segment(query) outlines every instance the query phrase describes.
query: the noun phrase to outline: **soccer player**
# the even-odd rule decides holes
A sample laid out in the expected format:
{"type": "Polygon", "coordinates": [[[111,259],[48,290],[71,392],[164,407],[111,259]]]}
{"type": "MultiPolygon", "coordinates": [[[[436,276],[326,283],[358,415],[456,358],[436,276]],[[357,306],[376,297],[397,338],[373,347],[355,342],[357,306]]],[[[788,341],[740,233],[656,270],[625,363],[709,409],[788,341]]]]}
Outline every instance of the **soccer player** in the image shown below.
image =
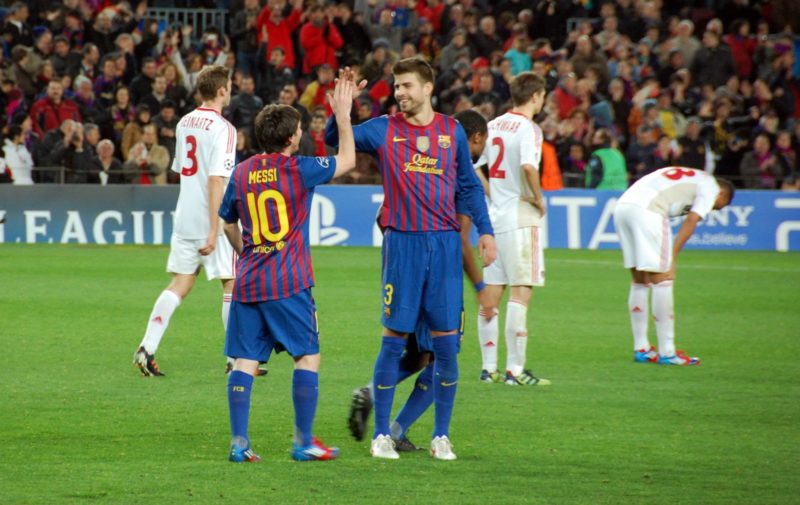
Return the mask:
{"type": "Polygon", "coordinates": [[[702,219],[712,210],[719,210],[730,204],[735,192],[733,185],[727,180],[715,177],[701,170],[679,167],[666,167],[647,175],[631,186],[618,200],[614,213],[614,220],[623,253],[624,266],[631,270],[632,280],[629,295],[628,304],[634,341],[634,358],[636,362],[686,366],[700,364],[700,358],[690,357],[675,349],[673,291],[677,256],[702,219]],[[658,342],[658,351],[650,345],[648,337],[648,297],[652,290],[652,309],[658,342]],[[676,216],[686,216],[673,242],[669,219],[676,216]]]}
{"type": "Polygon", "coordinates": [[[528,336],[527,312],[534,286],[544,286],[544,263],[543,248],[539,238],[539,228],[546,211],[539,179],[539,167],[541,159],[542,131],[531,119],[542,109],[546,93],[544,79],[531,72],[523,72],[515,77],[510,86],[513,109],[489,122],[486,155],[489,166],[489,176],[492,224],[497,238],[498,260],[483,270],[487,302],[481,308],[478,318],[478,331],[483,363],[480,380],[486,382],[499,382],[502,377],[497,369],[498,315],[497,308],[506,286],[512,286],[506,312],[505,331],[507,353],[505,385],[550,385],[550,380],[537,377],[525,367],[528,336]]]}
{"type": "Polygon", "coordinates": [[[286,350],[295,362],[292,385],[292,395],[295,413],[295,430],[292,458],[299,461],[332,460],[338,456],[338,449],[327,447],[311,434],[318,397],[319,342],[316,309],[310,290],[314,283],[308,236],[308,220],[314,187],[345,173],[355,167],[355,150],[350,119],[353,85],[349,70],[344,69],[328,101],[335,113],[340,141],[339,153],[334,157],[291,156],[297,151],[302,135],[300,112],[288,105],[269,105],[256,116],[255,135],[265,152],[252,157],[236,166],[218,214],[225,220],[224,232],[240,257],[224,353],[235,358],[233,370],[229,376],[228,393],[232,442],[229,460],[233,462],[253,462],[261,459],[251,450],[248,433],[251,387],[260,362],[267,362],[271,353],[286,350]]]}
{"type": "Polygon", "coordinates": [[[180,173],[180,191],[175,213],[167,270],[174,277],[155,302],[141,343],[134,355],[133,361],[144,376],[163,376],[154,356],[173,313],[193,288],[201,267],[205,268],[207,279],[221,279],[223,290],[222,317],[223,327],[227,326],[236,260],[232,249],[223,235],[217,214],[227,181],[234,167],[236,140],[236,130],[220,113],[229,102],[231,94],[230,70],[221,66],[209,65],[200,72],[197,79],[197,88],[203,100],[202,105],[182,118],[176,130],[176,151],[171,170],[180,173]]]}
{"type": "MultiPolygon", "coordinates": [[[[419,320],[427,322],[431,330],[433,351],[435,357],[433,386],[435,410],[435,423],[430,451],[435,459],[456,460],[449,437],[449,427],[458,379],[457,356],[463,292],[463,278],[460,265],[451,260],[461,254],[455,205],[456,195],[472,215],[479,234],[479,252],[485,264],[490,264],[496,255],[493,232],[484,200],[484,192],[473,170],[466,135],[462,127],[453,119],[434,112],[431,103],[434,79],[432,67],[422,59],[408,58],[397,62],[394,67],[394,95],[402,112],[373,119],[355,127],[356,149],[377,156],[382,174],[385,198],[381,222],[387,229],[383,243],[383,337],[373,376],[375,421],[371,452],[374,457],[398,459],[390,433],[390,415],[398,373],[398,365],[405,348],[407,335],[414,331],[419,320]]],[[[326,142],[331,145],[336,145],[335,132],[330,121],[326,129],[326,142]]],[[[358,93],[365,83],[361,82],[354,92],[358,93]]]]}
{"type": "MultiPolygon", "coordinates": [[[[415,384],[405,404],[390,425],[391,436],[397,452],[415,451],[420,449],[408,439],[407,434],[410,427],[428,408],[433,402],[433,373],[432,350],[430,344],[430,330],[424,321],[419,321],[414,333],[409,334],[404,351],[399,364],[398,383],[422,370],[417,377],[415,384]]],[[[472,221],[470,217],[457,200],[457,217],[461,228],[462,252],[464,271],[475,287],[479,300],[483,292],[482,271],[477,265],[470,241],[472,221]]],[[[372,410],[372,401],[374,385],[370,382],[367,386],[355,389],[352,396],[348,426],[352,436],[359,441],[363,439],[368,418],[372,410]]],[[[464,110],[453,116],[463,127],[467,136],[472,160],[478,160],[484,151],[487,135],[487,123],[481,114],[473,110],[464,110]]],[[[480,171],[476,165],[476,175],[483,181],[480,171]]],[[[378,224],[380,228],[380,210],[378,216],[378,224]]]]}

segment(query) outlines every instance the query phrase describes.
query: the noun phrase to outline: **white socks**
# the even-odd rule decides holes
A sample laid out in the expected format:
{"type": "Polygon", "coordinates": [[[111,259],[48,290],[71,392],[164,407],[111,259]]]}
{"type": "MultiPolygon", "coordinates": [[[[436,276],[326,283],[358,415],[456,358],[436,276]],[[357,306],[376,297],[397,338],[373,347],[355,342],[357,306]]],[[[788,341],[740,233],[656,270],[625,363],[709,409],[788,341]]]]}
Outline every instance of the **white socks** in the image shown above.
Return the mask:
{"type": "Polygon", "coordinates": [[[505,332],[507,347],[507,365],[506,369],[510,371],[516,376],[523,372],[526,357],[527,335],[527,306],[510,299],[507,305],[505,332]]]}
{"type": "Polygon", "coordinates": [[[232,294],[223,293],[223,299],[221,312],[223,327],[226,333],[227,332],[228,322],[230,310],[232,299],[232,294]]]}
{"type": "Polygon", "coordinates": [[[652,286],[652,312],[654,317],[657,337],[658,339],[658,351],[661,356],[671,356],[675,355],[674,335],[674,316],[673,293],[673,281],[664,281],[652,286]]]}
{"type": "Polygon", "coordinates": [[[154,354],[156,351],[168,325],[171,317],[174,312],[181,303],[181,298],[173,292],[168,290],[164,290],[157,299],[155,303],[149,319],[144,337],[140,345],[143,346],[148,354],[154,354]]]}
{"type": "Polygon", "coordinates": [[[647,334],[649,319],[648,302],[650,287],[645,284],[632,283],[630,289],[628,304],[629,311],[634,342],[634,350],[649,350],[650,346],[647,334]]]}
{"type": "Polygon", "coordinates": [[[498,310],[494,309],[490,319],[488,319],[489,314],[485,309],[481,308],[478,317],[478,334],[482,358],[483,369],[491,373],[497,370],[497,345],[499,331],[498,326],[498,310]]]}

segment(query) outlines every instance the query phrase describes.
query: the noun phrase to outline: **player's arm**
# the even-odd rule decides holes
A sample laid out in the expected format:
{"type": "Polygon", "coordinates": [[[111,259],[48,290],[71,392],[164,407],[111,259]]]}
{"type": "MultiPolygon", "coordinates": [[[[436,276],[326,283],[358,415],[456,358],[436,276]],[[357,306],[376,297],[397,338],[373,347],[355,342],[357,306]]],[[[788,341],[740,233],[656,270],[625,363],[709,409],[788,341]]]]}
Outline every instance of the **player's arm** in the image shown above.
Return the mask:
{"type": "Polygon", "coordinates": [[[199,249],[200,255],[207,255],[213,252],[219,232],[219,212],[223,197],[226,192],[226,186],[234,168],[235,158],[236,132],[232,125],[226,122],[224,128],[220,128],[211,147],[213,153],[211,157],[207,187],[209,220],[209,232],[205,246],[199,249]]]}
{"type": "Polygon", "coordinates": [[[218,227],[219,221],[218,216],[220,207],[225,189],[225,177],[210,175],[208,178],[208,200],[209,222],[209,234],[206,240],[206,244],[199,249],[199,253],[204,256],[210,254],[214,251],[219,230],[218,227]]]}
{"type": "Polygon", "coordinates": [[[702,219],[699,213],[693,212],[689,212],[681,226],[675,238],[673,246],[673,265],[674,265],[678,255],[685,244],[694,232],[698,224],[702,219]]]}
{"type": "Polygon", "coordinates": [[[460,227],[460,233],[462,248],[462,257],[463,267],[465,272],[479,293],[482,289],[483,285],[482,270],[478,267],[470,240],[472,225],[472,220],[468,215],[459,213],[457,216],[460,227]]]}
{"type": "Polygon", "coordinates": [[[522,167],[522,171],[532,191],[533,195],[528,201],[544,216],[546,212],[540,183],[538,170],[532,165],[528,164],[524,164],[522,167]]]}
{"type": "Polygon", "coordinates": [[[483,188],[474,170],[470,154],[468,141],[463,127],[458,123],[455,134],[455,141],[457,166],[456,199],[461,201],[470,214],[479,234],[478,252],[482,259],[485,266],[490,265],[496,258],[496,249],[493,230],[486,205],[483,188]]]}
{"type": "Polygon", "coordinates": [[[353,102],[352,97],[354,84],[349,77],[350,69],[340,70],[340,77],[336,82],[333,94],[327,96],[330,105],[335,115],[339,145],[337,154],[335,158],[335,168],[334,177],[341,176],[354,168],[356,159],[354,135],[350,117],[353,102]]]}
{"type": "Polygon", "coordinates": [[[241,255],[243,248],[243,241],[241,231],[238,224],[239,218],[236,200],[236,187],[235,183],[232,179],[226,189],[221,203],[219,207],[218,216],[225,221],[223,229],[227,239],[237,254],[241,255]]]}

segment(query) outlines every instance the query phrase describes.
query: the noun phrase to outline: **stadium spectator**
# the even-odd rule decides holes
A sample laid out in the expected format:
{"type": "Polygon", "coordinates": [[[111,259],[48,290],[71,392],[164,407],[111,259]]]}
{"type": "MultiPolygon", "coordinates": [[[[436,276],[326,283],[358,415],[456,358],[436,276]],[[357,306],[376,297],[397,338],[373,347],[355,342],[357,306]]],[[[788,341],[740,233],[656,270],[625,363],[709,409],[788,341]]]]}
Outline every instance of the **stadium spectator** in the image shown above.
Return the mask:
{"type": "Polygon", "coordinates": [[[7,12],[1,34],[5,42],[6,46],[12,48],[18,45],[28,46],[29,47],[33,45],[33,37],[31,27],[27,22],[29,15],[29,10],[27,5],[22,2],[14,2],[7,12]]]}
{"type": "Polygon", "coordinates": [[[60,81],[53,80],[49,83],[47,89],[47,95],[33,104],[30,114],[33,121],[33,130],[42,138],[46,132],[57,128],[65,119],[72,119],[78,122],[82,120],[78,107],[73,101],[63,98],[63,87],[60,81]]]}
{"type": "Polygon", "coordinates": [[[510,62],[512,75],[516,75],[522,72],[531,70],[532,66],[532,62],[527,50],[527,37],[523,35],[519,35],[514,40],[513,46],[504,55],[510,62]]]}
{"type": "Polygon", "coordinates": [[[30,69],[30,60],[29,51],[25,46],[16,45],[11,51],[11,55],[12,65],[9,73],[28,104],[32,103],[37,95],[36,80],[34,73],[30,69]]]}
{"type": "Polygon", "coordinates": [[[93,152],[86,145],[84,127],[81,123],[75,122],[71,135],[55,146],[55,150],[52,155],[52,164],[65,167],[65,183],[88,183],[91,179],[91,175],[90,171],[92,164],[93,152]]]}
{"type": "Polygon", "coordinates": [[[177,65],[168,60],[158,69],[157,74],[164,77],[166,82],[166,88],[165,93],[166,97],[174,103],[178,110],[185,110],[189,92],[184,85],[184,80],[177,65]]]}
{"type": "Polygon", "coordinates": [[[150,185],[157,184],[162,185],[167,183],[167,170],[169,166],[170,158],[167,149],[158,144],[158,140],[156,127],[153,123],[142,126],[141,140],[133,145],[128,153],[127,160],[123,166],[129,183],[144,185],[150,185]]]}
{"type": "Polygon", "coordinates": [[[794,190],[798,189],[797,184],[800,173],[800,156],[798,156],[798,147],[792,146],[792,138],[791,133],[787,130],[783,130],[777,133],[775,148],[775,155],[780,165],[784,178],[780,189],[789,190],[794,190]]]}
{"type": "Polygon", "coordinates": [[[308,84],[298,102],[308,110],[313,110],[319,106],[324,107],[328,113],[330,113],[329,106],[326,97],[326,93],[334,88],[334,71],[329,64],[324,64],[316,69],[316,79],[308,84]]]}
{"type": "Polygon", "coordinates": [[[351,6],[345,2],[339,3],[334,23],[342,38],[347,43],[342,46],[342,62],[347,65],[363,62],[372,47],[372,42],[365,26],[354,17],[351,6]]]}
{"type": "Polygon", "coordinates": [[[470,49],[467,45],[466,31],[462,29],[457,29],[454,33],[449,43],[442,48],[439,64],[443,72],[453,68],[457,61],[471,61],[471,56],[470,49]]]}
{"type": "Polygon", "coordinates": [[[25,145],[25,139],[23,129],[21,125],[15,124],[10,126],[4,140],[3,152],[3,156],[7,170],[10,174],[14,185],[30,185],[34,183],[32,176],[32,172],[34,164],[31,154],[27,149],[25,145]]]}
{"type": "Polygon", "coordinates": [[[315,68],[326,63],[335,70],[339,67],[336,52],[343,46],[343,39],[332,19],[326,16],[325,8],[318,4],[312,6],[308,12],[308,22],[303,25],[300,31],[299,40],[304,53],[302,70],[303,74],[308,74],[315,68]]]}
{"type": "Polygon", "coordinates": [[[160,144],[166,148],[170,156],[170,160],[174,159],[176,143],[175,137],[176,133],[177,125],[180,120],[176,104],[170,100],[165,100],[158,115],[153,118],[152,122],[156,127],[160,144]]]}
{"type": "Polygon", "coordinates": [[[262,42],[259,46],[257,57],[257,67],[255,76],[258,96],[266,103],[273,103],[277,101],[281,90],[284,85],[295,82],[294,74],[292,70],[285,65],[285,51],[280,47],[273,48],[268,60],[266,54],[267,42],[262,42]]]}
{"type": "Polygon", "coordinates": [[[381,39],[387,42],[389,50],[395,53],[401,52],[404,37],[408,37],[415,32],[417,23],[417,17],[416,12],[412,11],[409,14],[409,18],[405,27],[396,24],[392,9],[387,6],[381,9],[377,9],[373,2],[368,2],[374,5],[368,5],[364,14],[365,25],[369,33],[373,40],[381,39]],[[374,21],[377,15],[377,22],[374,21]]]}
{"type": "Polygon", "coordinates": [[[126,182],[123,172],[123,166],[120,160],[114,156],[114,152],[115,148],[113,142],[107,139],[103,139],[97,144],[96,154],[93,158],[91,172],[96,175],[96,180],[100,185],[115,184],[122,184],[126,182]]]}
{"type": "Polygon", "coordinates": [[[252,75],[245,75],[241,78],[238,93],[231,99],[230,104],[224,113],[225,117],[233,124],[249,133],[252,131],[256,116],[264,106],[264,103],[260,97],[255,94],[255,83],[252,75]]]}
{"type": "Polygon", "coordinates": [[[772,142],[769,135],[765,133],[760,133],[756,137],[753,143],[753,149],[744,154],[740,166],[740,173],[744,187],[748,189],[775,189],[780,187],[784,175],[782,166],[778,159],[772,151],[771,146],[772,142]]]}
{"type": "Polygon", "coordinates": [[[704,138],[701,138],[701,120],[697,116],[689,118],[687,123],[685,135],[678,138],[675,144],[677,155],[675,162],[677,166],[693,168],[701,170],[707,170],[707,167],[710,150],[708,143],[704,138]]]}
{"type": "Polygon", "coordinates": [[[246,74],[255,75],[256,73],[258,64],[257,55],[259,45],[258,40],[258,34],[256,30],[256,21],[260,11],[259,0],[245,0],[243,9],[235,13],[231,21],[231,41],[236,50],[237,68],[241,70],[246,74]]]}
{"type": "Polygon", "coordinates": [[[384,39],[375,39],[372,52],[368,54],[361,69],[361,72],[366,80],[371,83],[382,77],[384,63],[388,61],[396,61],[396,56],[389,51],[389,43],[384,39]]]}
{"type": "Polygon", "coordinates": [[[495,17],[489,15],[481,17],[479,25],[479,30],[475,33],[469,35],[469,43],[473,57],[481,57],[490,58],[496,52],[501,52],[503,49],[503,41],[497,34],[495,17]]]}
{"type": "Polygon", "coordinates": [[[95,44],[89,43],[83,47],[81,61],[77,66],[68,70],[69,75],[74,79],[78,75],[84,75],[94,82],[98,74],[97,65],[100,60],[100,52],[98,48],[95,44]]]}
{"type": "Polygon", "coordinates": [[[152,87],[157,71],[157,67],[155,59],[152,57],[147,57],[142,62],[141,73],[134,78],[129,87],[131,103],[137,104],[142,97],[149,95],[152,91],[152,87]]]}
{"type": "Polygon", "coordinates": [[[236,153],[235,163],[238,164],[259,152],[253,147],[251,140],[251,134],[241,128],[237,130],[236,153]]]}
{"type": "MultiPolygon", "coordinates": [[[[101,72],[94,82],[94,95],[100,107],[107,108],[111,106],[114,100],[114,93],[120,81],[118,70],[115,59],[117,55],[110,53],[103,57],[100,66],[101,72]]],[[[76,79],[85,76],[78,76],[76,79]]]]}
{"type": "Polygon", "coordinates": [[[261,10],[256,21],[256,30],[259,35],[259,44],[263,39],[262,27],[266,27],[268,44],[267,50],[268,54],[276,47],[281,47],[285,52],[286,66],[295,69],[295,54],[292,39],[292,33],[300,26],[303,8],[303,0],[291,0],[291,10],[288,17],[284,17],[283,7],[285,4],[275,0],[269,0],[266,6],[261,10]]]}
{"type": "Polygon", "coordinates": [[[141,140],[144,126],[151,123],[152,117],[150,108],[145,104],[141,104],[136,109],[136,116],[135,120],[125,125],[122,133],[121,148],[121,153],[123,161],[128,161],[128,154],[133,146],[141,140]]]}
{"type": "Polygon", "coordinates": [[[727,45],[721,44],[719,36],[716,32],[707,29],[703,36],[703,47],[697,51],[690,65],[691,72],[696,86],[702,86],[705,84],[711,84],[714,88],[724,85],[730,75],[734,75],[736,71],[735,64],[730,49],[727,45]]]}
{"type": "Polygon", "coordinates": [[[622,154],[612,143],[612,137],[608,129],[600,128],[593,133],[591,142],[593,150],[585,170],[585,188],[625,190],[628,185],[628,177],[625,158],[622,154]]]}
{"type": "Polygon", "coordinates": [[[142,97],[136,105],[138,106],[136,107],[147,106],[153,115],[157,114],[160,110],[162,102],[168,99],[166,92],[167,92],[167,79],[162,75],[156,75],[156,76],[153,82],[152,90],[149,94],[142,97]]]}
{"type": "Polygon", "coordinates": [[[57,75],[62,75],[67,73],[68,69],[78,66],[81,58],[80,53],[73,51],[69,41],[64,35],[58,35],[53,38],[53,53],[50,57],[50,61],[53,63],[54,69],[57,75]]]}

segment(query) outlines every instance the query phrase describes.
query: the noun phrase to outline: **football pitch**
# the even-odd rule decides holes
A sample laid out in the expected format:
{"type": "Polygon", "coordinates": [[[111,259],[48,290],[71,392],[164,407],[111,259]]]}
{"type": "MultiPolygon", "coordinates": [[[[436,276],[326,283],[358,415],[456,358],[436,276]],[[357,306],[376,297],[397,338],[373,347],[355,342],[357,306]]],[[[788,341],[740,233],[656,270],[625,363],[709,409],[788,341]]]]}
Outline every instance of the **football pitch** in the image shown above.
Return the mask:
{"type": "MultiPolygon", "coordinates": [[[[272,358],[269,375],[254,383],[250,428],[253,447],[265,459],[260,464],[228,464],[229,433],[219,285],[201,280],[173,318],[156,357],[167,377],[143,379],[130,363],[154,301],[169,280],[164,270],[168,248],[152,246],[49,246],[0,245],[0,331],[3,354],[0,406],[0,504],[252,503],[611,504],[800,504],[800,254],[682,252],[675,289],[677,346],[703,359],[701,366],[685,368],[633,363],[627,304],[629,276],[622,268],[620,252],[547,250],[547,287],[535,291],[529,318],[528,366],[554,384],[543,389],[479,383],[480,359],[476,333],[476,305],[471,288],[466,289],[466,332],[460,357],[461,376],[451,431],[457,462],[433,461],[427,452],[403,453],[399,461],[372,460],[368,441],[352,441],[345,426],[351,391],[369,380],[381,337],[379,250],[363,248],[313,248],[322,353],[319,406],[314,431],[325,443],[342,448],[338,462],[294,463],[289,456],[292,430],[291,361],[284,353],[272,358]]],[[[433,411],[424,415],[408,435],[417,445],[428,446],[433,411]]],[[[411,380],[398,387],[394,413],[411,390],[411,380]]],[[[500,363],[505,361],[505,343],[501,336],[500,363]]]]}

